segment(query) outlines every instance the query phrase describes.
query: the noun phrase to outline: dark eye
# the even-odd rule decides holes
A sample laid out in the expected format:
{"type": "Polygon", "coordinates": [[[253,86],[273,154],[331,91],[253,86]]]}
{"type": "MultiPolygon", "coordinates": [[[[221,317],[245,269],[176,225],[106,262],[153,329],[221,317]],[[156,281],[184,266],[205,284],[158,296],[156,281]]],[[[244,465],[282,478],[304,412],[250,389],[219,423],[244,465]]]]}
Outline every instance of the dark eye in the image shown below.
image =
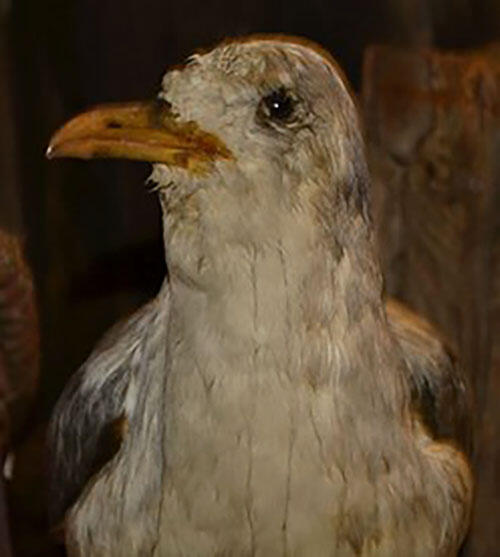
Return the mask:
{"type": "Polygon", "coordinates": [[[264,114],[267,118],[276,122],[288,123],[292,121],[294,117],[297,101],[284,87],[282,87],[273,91],[262,99],[261,104],[264,114]]]}

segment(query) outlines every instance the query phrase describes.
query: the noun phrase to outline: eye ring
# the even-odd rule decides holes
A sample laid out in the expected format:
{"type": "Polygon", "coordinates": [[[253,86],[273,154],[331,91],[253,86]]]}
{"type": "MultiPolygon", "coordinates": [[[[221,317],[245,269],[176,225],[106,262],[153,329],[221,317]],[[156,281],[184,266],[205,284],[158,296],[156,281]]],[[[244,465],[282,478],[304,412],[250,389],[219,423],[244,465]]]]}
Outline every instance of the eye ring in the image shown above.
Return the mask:
{"type": "Polygon", "coordinates": [[[278,124],[290,124],[296,120],[297,116],[297,109],[298,101],[294,95],[284,87],[280,87],[275,89],[261,99],[259,106],[259,113],[263,116],[266,121],[278,124]]]}

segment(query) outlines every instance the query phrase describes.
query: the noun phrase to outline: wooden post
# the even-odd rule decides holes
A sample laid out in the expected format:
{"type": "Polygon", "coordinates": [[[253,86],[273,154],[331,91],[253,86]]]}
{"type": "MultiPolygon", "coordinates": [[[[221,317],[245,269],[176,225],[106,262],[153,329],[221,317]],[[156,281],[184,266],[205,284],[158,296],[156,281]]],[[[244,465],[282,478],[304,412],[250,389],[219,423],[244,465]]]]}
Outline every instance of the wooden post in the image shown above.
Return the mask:
{"type": "Polygon", "coordinates": [[[498,551],[497,531],[500,512],[500,413],[497,408],[500,397],[500,339],[498,333],[500,310],[500,210],[500,47],[491,47],[472,53],[455,54],[426,49],[401,49],[374,46],[368,49],[365,58],[363,80],[363,104],[373,178],[373,208],[388,293],[399,298],[440,327],[456,346],[474,387],[476,399],[476,435],[477,497],[473,531],[468,546],[468,555],[494,555],[498,551]]]}

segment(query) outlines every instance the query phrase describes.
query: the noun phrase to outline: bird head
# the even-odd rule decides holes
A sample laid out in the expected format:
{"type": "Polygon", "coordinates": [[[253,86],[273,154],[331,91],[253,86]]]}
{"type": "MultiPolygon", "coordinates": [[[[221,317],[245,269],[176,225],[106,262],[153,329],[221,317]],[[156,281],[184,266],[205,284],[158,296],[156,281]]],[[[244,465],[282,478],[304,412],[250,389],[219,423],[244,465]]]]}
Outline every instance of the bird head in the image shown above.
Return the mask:
{"type": "Polygon", "coordinates": [[[102,106],[78,115],[53,136],[47,153],[49,157],[106,157],[144,160],[154,163],[152,178],[160,192],[170,241],[175,236],[193,239],[193,232],[216,227],[225,240],[266,242],[281,239],[283,230],[293,228],[290,215],[317,223],[330,235],[334,224],[367,220],[366,191],[368,181],[362,136],[356,106],[342,73],[331,57],[317,46],[299,39],[273,36],[249,38],[225,43],[208,52],[193,55],[185,65],[167,72],[155,101],[102,106]]]}

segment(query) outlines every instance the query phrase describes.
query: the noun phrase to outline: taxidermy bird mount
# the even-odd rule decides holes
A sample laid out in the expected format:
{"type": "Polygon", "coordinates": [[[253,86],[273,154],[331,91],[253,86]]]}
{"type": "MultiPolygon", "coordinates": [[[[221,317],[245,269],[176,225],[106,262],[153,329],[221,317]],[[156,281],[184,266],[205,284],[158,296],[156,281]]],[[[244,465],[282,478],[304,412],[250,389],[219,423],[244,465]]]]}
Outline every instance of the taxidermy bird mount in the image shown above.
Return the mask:
{"type": "Polygon", "coordinates": [[[280,37],[257,37],[225,43],[166,74],[157,101],[100,107],[76,117],[53,136],[48,157],[120,157],[150,161],[162,207],[168,276],[157,298],[108,335],[67,385],[56,407],[49,432],[52,518],[56,523],[64,519],[65,541],[70,555],[251,556],[455,555],[468,528],[473,482],[466,456],[450,438],[462,439],[467,408],[465,383],[438,339],[422,324],[393,303],[387,318],[368,205],[369,178],[357,109],[340,70],[324,51],[304,41],[280,37]]]}

